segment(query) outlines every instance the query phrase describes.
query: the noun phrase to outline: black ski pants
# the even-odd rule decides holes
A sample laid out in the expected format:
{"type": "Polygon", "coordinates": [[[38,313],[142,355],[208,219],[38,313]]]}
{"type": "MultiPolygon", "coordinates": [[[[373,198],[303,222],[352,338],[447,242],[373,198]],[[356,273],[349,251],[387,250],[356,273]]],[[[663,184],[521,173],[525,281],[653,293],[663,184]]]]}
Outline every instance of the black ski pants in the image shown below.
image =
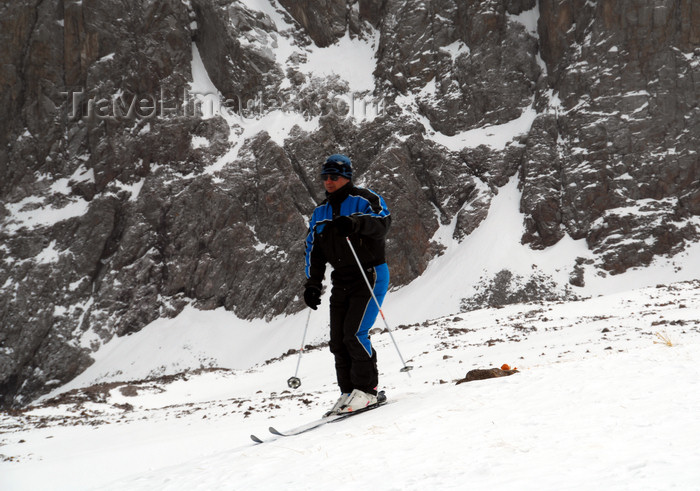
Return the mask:
{"type": "MultiPolygon", "coordinates": [[[[349,393],[356,389],[375,394],[378,383],[377,355],[371,344],[369,332],[377,316],[379,309],[373,299],[363,277],[358,272],[358,276],[343,279],[333,278],[330,302],[330,350],[334,354],[337,379],[341,392],[349,393]]],[[[387,291],[389,282],[389,272],[386,264],[364,270],[380,305],[387,291]]]]}

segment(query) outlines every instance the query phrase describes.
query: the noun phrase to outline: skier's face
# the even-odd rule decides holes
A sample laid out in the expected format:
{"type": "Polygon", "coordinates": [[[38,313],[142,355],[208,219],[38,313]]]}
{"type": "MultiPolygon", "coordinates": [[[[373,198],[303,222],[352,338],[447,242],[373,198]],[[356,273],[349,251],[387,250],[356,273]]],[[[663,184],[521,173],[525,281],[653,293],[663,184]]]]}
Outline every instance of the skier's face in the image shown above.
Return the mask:
{"type": "Polygon", "coordinates": [[[328,193],[332,193],[341,188],[350,181],[348,179],[342,176],[332,175],[324,175],[322,177],[325,189],[328,193]],[[337,180],[332,180],[333,178],[337,178],[337,180]]]}

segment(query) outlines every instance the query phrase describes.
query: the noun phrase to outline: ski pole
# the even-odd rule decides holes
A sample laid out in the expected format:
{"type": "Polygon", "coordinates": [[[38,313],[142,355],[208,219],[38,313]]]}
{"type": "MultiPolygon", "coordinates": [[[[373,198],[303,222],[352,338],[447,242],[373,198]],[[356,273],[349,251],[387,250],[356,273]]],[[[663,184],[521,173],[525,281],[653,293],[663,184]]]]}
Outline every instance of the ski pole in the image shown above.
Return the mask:
{"type": "Polygon", "coordinates": [[[402,372],[406,372],[409,377],[411,376],[409,372],[414,367],[406,365],[406,364],[401,353],[394,337],[392,331],[387,322],[384,315],[379,302],[368,279],[352,244],[349,237],[346,237],[347,242],[357,263],[363,277],[372,297],[378,308],[379,312],[398,354],[403,366],[400,370],[402,372]]]}
{"type": "Polygon", "coordinates": [[[309,309],[303,335],[302,340],[301,346],[294,376],[289,378],[287,382],[289,387],[293,389],[297,388],[301,385],[301,381],[298,377],[298,372],[305,344],[305,339],[307,332],[308,327],[311,313],[311,309],[309,309]]]}

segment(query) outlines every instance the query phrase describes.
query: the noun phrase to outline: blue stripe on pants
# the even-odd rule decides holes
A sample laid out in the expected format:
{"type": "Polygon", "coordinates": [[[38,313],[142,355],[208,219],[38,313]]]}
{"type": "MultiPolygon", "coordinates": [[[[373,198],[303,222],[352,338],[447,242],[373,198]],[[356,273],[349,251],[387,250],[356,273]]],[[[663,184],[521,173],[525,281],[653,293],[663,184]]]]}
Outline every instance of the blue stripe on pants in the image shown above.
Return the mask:
{"type": "MultiPolygon", "coordinates": [[[[367,353],[371,358],[372,354],[372,346],[369,337],[369,332],[374,323],[379,312],[379,308],[373,298],[370,298],[359,326],[356,337],[367,353]]],[[[388,266],[385,262],[384,264],[375,267],[375,280],[373,290],[375,297],[381,306],[388,289],[390,278],[388,266]]]]}

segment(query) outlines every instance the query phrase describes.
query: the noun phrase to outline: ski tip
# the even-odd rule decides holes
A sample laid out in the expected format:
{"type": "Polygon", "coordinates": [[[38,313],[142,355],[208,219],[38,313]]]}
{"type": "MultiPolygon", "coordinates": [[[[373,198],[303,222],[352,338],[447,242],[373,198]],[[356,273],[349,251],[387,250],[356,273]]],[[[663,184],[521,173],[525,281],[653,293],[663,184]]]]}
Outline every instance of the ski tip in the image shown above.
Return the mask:
{"type": "Polygon", "coordinates": [[[283,434],[274,428],[275,427],[270,426],[269,429],[270,433],[281,436],[285,436],[283,434]]]}
{"type": "Polygon", "coordinates": [[[256,436],[251,434],[250,437],[255,443],[263,443],[262,439],[256,436]]]}

